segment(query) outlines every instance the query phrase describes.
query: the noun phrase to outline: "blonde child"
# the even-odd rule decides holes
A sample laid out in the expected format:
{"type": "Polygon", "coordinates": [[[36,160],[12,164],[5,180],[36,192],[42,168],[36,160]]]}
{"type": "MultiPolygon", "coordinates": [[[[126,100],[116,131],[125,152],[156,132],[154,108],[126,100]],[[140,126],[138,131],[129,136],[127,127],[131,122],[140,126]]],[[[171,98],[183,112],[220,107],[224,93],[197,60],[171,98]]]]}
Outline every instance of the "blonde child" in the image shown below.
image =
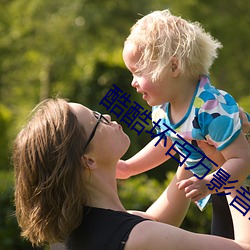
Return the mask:
{"type": "MultiPolygon", "coordinates": [[[[196,175],[179,183],[179,188],[184,190],[187,198],[199,203],[203,207],[208,201],[210,195],[222,192],[224,187],[233,186],[227,183],[220,187],[211,188],[211,182],[214,176],[223,174],[227,176],[227,180],[237,180],[240,184],[250,173],[250,149],[244,135],[241,131],[241,123],[239,117],[239,109],[234,99],[227,93],[212,86],[209,76],[209,70],[214,60],[217,56],[217,50],[222,47],[221,43],[205,32],[198,22],[193,23],[171,14],[169,10],[153,12],[143,17],[132,27],[131,32],[125,42],[123,53],[123,58],[126,66],[133,75],[132,85],[142,97],[152,108],[152,120],[158,134],[167,137],[159,143],[159,137],[155,137],[152,141],[134,156],[128,160],[119,162],[117,172],[117,178],[126,178],[144,172],[157,166],[172,157],[174,151],[180,154],[180,166],[191,170],[196,175]],[[199,152],[198,141],[205,141],[217,148],[225,159],[225,162],[220,169],[216,168],[214,173],[207,173],[212,169],[213,161],[199,152]]],[[[222,221],[212,221],[212,234],[220,235],[230,238],[234,237],[233,229],[229,207],[226,200],[226,196],[219,196],[215,195],[225,207],[215,205],[217,211],[213,211],[217,218],[220,217],[222,221]],[[221,208],[220,212],[217,207],[221,208]]]]}

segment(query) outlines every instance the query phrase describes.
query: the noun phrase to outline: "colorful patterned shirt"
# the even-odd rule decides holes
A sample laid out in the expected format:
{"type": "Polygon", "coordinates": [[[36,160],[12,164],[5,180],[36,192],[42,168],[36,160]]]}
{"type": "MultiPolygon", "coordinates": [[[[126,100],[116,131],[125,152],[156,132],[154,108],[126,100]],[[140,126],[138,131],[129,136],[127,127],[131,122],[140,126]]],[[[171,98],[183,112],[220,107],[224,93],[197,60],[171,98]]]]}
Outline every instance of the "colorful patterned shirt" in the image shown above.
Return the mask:
{"type": "MultiPolygon", "coordinates": [[[[153,122],[157,122],[161,118],[158,129],[156,127],[158,133],[163,132],[166,128],[165,124],[176,132],[175,134],[170,130],[166,131],[166,135],[171,138],[173,142],[180,142],[174,145],[181,151],[184,156],[188,156],[186,151],[191,151],[191,153],[185,162],[188,167],[195,165],[201,160],[202,156],[199,152],[196,151],[197,145],[196,140],[205,140],[209,143],[215,146],[218,150],[222,150],[232,143],[236,139],[239,134],[241,129],[241,125],[238,106],[232,96],[224,91],[217,89],[210,84],[210,80],[208,76],[201,76],[188,110],[185,116],[177,124],[172,124],[169,118],[169,112],[170,104],[168,103],[158,106],[153,106],[152,117],[153,122]],[[185,146],[185,148],[181,146],[185,142],[179,137],[183,138],[193,146],[191,147],[185,146]]],[[[192,171],[198,175],[204,175],[204,168],[198,166],[192,171]]],[[[208,165],[211,169],[211,163],[207,162],[208,165]]]]}
{"type": "Polygon", "coordinates": [[[212,159],[207,158],[203,152],[197,146],[197,140],[205,140],[210,144],[214,145],[218,150],[222,150],[232,143],[238,136],[241,130],[241,122],[239,116],[239,110],[236,102],[231,95],[224,91],[217,89],[211,85],[209,76],[202,75],[200,78],[188,110],[184,117],[177,124],[172,124],[169,115],[170,104],[168,103],[158,106],[154,106],[152,110],[152,120],[158,135],[163,133],[171,139],[182,160],[179,161],[181,166],[185,161],[187,168],[191,170],[194,174],[203,178],[212,168],[212,159]]]}

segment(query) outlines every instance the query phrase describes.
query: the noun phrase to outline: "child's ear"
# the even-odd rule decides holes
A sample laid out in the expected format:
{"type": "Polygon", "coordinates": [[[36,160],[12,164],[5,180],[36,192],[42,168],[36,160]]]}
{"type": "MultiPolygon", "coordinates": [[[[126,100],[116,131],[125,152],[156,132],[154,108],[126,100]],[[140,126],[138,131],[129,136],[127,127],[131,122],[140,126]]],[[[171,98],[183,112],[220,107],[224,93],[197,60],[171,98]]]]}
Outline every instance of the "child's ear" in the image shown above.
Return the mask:
{"type": "Polygon", "coordinates": [[[180,72],[179,66],[179,62],[178,58],[174,57],[171,59],[171,69],[174,77],[178,76],[180,72]]]}
{"type": "Polygon", "coordinates": [[[172,72],[175,72],[177,69],[178,68],[176,64],[174,63],[173,62],[171,66],[172,72]]]}

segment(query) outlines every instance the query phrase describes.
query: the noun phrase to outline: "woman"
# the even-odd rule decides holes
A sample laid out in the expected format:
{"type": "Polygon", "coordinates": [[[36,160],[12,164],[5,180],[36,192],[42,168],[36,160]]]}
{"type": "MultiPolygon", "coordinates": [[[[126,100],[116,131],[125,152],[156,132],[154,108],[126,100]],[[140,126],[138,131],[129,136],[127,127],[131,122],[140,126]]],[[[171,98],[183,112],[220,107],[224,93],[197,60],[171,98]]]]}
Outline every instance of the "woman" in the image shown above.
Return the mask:
{"type": "Polygon", "coordinates": [[[93,250],[132,249],[172,249],[250,249],[250,242],[249,235],[244,228],[249,227],[250,221],[245,217],[233,221],[237,227],[242,229],[237,236],[235,241],[214,236],[196,234],[174,227],[180,225],[190,202],[185,197],[185,193],[177,188],[176,183],[180,180],[188,177],[189,172],[181,168],[168,187],[155,203],[144,213],[138,212],[128,213],[119,200],[116,183],[116,166],[118,161],[128,149],[130,141],[118,123],[112,122],[109,115],[102,115],[76,103],[68,103],[62,99],[50,99],[41,103],[35,110],[31,119],[18,135],[15,141],[13,156],[15,172],[15,198],[17,219],[22,230],[22,235],[34,245],[40,245],[57,242],[65,242],[66,249],[89,249],[93,250]]]}

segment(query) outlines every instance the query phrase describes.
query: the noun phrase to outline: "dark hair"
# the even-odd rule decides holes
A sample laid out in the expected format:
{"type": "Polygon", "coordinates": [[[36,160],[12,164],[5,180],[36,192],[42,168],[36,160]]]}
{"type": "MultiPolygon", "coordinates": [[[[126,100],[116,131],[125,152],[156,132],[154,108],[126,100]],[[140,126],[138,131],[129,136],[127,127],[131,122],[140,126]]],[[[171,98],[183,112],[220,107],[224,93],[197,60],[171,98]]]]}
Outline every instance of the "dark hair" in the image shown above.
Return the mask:
{"type": "Polygon", "coordinates": [[[13,161],[15,173],[15,196],[16,214],[18,222],[22,230],[22,236],[29,240],[34,245],[43,245],[47,243],[57,242],[61,242],[65,240],[70,232],[79,225],[82,219],[83,205],[85,204],[87,195],[84,186],[84,179],[83,174],[85,165],[82,159],[83,149],[86,142],[86,134],[84,129],[79,123],[77,118],[71,110],[66,100],[57,98],[45,100],[36,107],[31,118],[27,124],[19,133],[14,143],[13,157],[13,161]]]}

